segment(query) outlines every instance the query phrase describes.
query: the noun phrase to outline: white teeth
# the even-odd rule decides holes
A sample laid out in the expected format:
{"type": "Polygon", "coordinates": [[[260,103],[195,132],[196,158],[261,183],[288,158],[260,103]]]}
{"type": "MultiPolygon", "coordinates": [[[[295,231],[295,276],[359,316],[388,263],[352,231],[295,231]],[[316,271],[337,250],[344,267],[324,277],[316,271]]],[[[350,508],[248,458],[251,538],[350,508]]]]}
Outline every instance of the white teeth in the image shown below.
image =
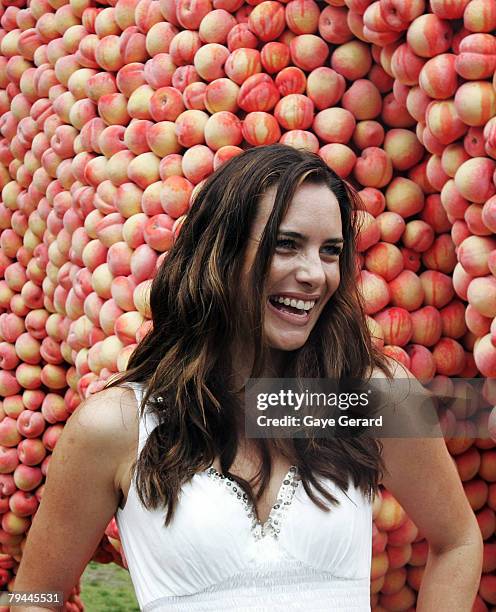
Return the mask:
{"type": "Polygon", "coordinates": [[[309,311],[312,309],[315,304],[315,300],[310,301],[306,301],[287,298],[288,297],[276,296],[278,297],[273,297],[274,301],[281,303],[285,305],[290,305],[295,308],[302,310],[309,311]]]}

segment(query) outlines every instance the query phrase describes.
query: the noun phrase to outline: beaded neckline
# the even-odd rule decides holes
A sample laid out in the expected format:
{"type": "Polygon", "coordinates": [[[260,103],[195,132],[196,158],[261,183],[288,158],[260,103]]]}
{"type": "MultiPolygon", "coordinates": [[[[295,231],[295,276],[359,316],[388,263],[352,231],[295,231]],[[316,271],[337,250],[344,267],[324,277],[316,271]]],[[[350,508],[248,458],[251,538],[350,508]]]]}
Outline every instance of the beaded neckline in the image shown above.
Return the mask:
{"type": "Polygon", "coordinates": [[[212,466],[208,468],[205,472],[208,476],[214,480],[225,484],[227,490],[242,502],[248,517],[252,521],[251,529],[254,536],[257,540],[269,535],[276,539],[278,538],[283,517],[286,510],[290,505],[299,483],[301,479],[299,475],[297,466],[292,465],[289,469],[284,478],[280,487],[276,500],[269,513],[267,520],[263,523],[258,520],[255,507],[250,502],[247,495],[232,477],[221,474],[212,466]]]}

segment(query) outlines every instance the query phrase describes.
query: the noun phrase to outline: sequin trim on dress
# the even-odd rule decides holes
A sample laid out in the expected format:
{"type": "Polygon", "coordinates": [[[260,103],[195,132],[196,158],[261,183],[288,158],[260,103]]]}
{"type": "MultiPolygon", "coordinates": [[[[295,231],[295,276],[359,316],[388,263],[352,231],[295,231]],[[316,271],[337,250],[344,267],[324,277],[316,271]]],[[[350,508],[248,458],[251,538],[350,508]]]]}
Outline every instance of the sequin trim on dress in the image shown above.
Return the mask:
{"type": "Polygon", "coordinates": [[[278,493],[276,501],[270,510],[268,518],[263,524],[258,520],[255,509],[250,502],[247,495],[232,477],[221,474],[213,467],[209,467],[205,473],[214,480],[225,484],[228,491],[242,502],[248,517],[252,521],[251,530],[256,540],[269,536],[277,539],[279,535],[283,517],[292,500],[301,479],[299,475],[297,466],[292,465],[289,469],[284,478],[278,493]]]}

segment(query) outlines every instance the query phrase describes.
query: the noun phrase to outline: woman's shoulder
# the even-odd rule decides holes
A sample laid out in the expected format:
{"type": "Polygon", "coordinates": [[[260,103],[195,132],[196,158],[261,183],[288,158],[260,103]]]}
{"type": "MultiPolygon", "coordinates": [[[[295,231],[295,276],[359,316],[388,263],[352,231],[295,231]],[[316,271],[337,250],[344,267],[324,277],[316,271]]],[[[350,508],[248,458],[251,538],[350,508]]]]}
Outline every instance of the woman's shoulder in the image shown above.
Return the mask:
{"type": "Polygon", "coordinates": [[[123,386],[110,386],[90,395],[78,406],[69,419],[75,420],[73,427],[82,435],[86,437],[90,436],[95,437],[106,446],[107,451],[120,463],[137,444],[139,423],[138,403],[134,392],[131,388],[123,386]]]}

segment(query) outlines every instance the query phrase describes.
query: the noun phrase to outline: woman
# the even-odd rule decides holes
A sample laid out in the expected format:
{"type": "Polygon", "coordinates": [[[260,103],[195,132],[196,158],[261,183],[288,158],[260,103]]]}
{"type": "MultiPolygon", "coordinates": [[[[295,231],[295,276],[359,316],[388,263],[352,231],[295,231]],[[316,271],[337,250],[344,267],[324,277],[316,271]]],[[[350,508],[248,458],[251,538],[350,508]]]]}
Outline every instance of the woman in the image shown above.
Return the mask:
{"type": "Polygon", "coordinates": [[[16,590],[62,590],[66,596],[87,564],[114,512],[140,607],[149,610],[370,610],[371,502],[380,482],[387,486],[429,541],[429,558],[419,596],[418,611],[469,611],[477,590],[481,567],[481,536],[443,439],[302,438],[249,439],[243,435],[243,390],[248,378],[384,378],[415,377],[380,354],[371,342],[356,285],[357,196],[318,156],[282,145],[252,148],[221,166],[200,188],[177,240],[154,279],[150,297],[153,328],[134,351],[125,373],[80,405],[69,420],[53,454],[43,499],[33,523],[16,582],[16,590]]]}

